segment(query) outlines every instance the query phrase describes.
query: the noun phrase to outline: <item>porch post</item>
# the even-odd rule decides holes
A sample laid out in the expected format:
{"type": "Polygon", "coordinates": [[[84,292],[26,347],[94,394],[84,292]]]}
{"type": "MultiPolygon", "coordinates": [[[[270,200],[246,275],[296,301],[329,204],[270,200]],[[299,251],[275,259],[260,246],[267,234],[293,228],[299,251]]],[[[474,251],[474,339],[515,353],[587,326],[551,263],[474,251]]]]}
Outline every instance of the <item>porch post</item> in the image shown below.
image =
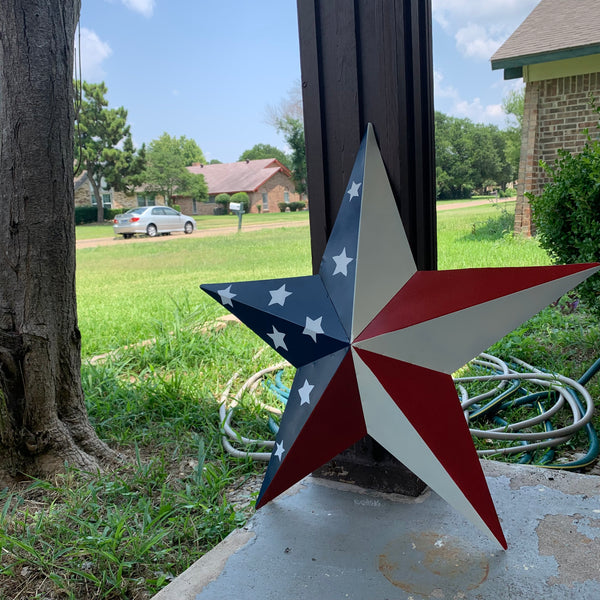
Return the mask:
{"type": "MultiPolygon", "coordinates": [[[[321,258],[347,186],[357,150],[368,123],[373,123],[383,159],[417,267],[422,270],[436,269],[437,262],[435,199],[435,178],[431,0],[297,0],[299,23],[300,47],[313,271],[318,271],[321,258]]],[[[368,436],[320,470],[319,474],[341,479],[347,477],[369,487],[402,493],[419,494],[425,485],[368,436]]]]}

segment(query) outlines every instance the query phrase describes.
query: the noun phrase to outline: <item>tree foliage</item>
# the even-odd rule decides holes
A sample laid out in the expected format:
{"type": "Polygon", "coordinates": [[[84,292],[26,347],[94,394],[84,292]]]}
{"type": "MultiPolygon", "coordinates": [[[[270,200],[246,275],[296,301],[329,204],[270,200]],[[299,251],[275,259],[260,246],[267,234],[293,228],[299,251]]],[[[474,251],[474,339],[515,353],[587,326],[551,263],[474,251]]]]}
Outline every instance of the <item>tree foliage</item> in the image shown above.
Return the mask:
{"type": "MultiPolygon", "coordinates": [[[[597,217],[600,213],[600,140],[594,139],[585,129],[586,141],[581,153],[573,154],[563,149],[558,150],[558,157],[553,166],[541,163],[552,180],[544,186],[543,192],[538,196],[528,194],[532,209],[532,217],[541,246],[546,250],[556,263],[600,262],[600,221],[597,217]]],[[[596,274],[578,287],[581,298],[600,316],[600,278],[596,274]]],[[[600,108],[595,109],[600,113],[600,108]]]]}
{"type": "Polygon", "coordinates": [[[130,127],[127,123],[127,112],[123,106],[113,109],[108,108],[107,89],[105,83],[93,84],[82,82],[81,86],[76,82],[76,98],[81,98],[81,102],[76,102],[75,125],[75,159],[80,168],[86,170],[92,187],[97,206],[98,222],[103,221],[103,207],[100,190],[113,188],[118,191],[130,192],[140,182],[139,176],[145,165],[145,151],[144,146],[137,152],[131,138],[130,127]]]}
{"type": "Polygon", "coordinates": [[[504,189],[506,184],[514,180],[517,174],[515,167],[507,158],[507,132],[495,126],[472,122],[468,119],[448,116],[440,112],[435,112],[436,172],[437,198],[468,198],[474,190],[482,190],[488,186],[498,186],[504,189]]]}
{"type": "Polygon", "coordinates": [[[187,139],[183,136],[179,138],[172,137],[166,132],[150,143],[147,152],[147,162],[146,169],[143,175],[143,180],[148,190],[163,195],[166,203],[170,205],[173,195],[186,195],[200,201],[206,201],[208,197],[208,188],[202,174],[192,174],[185,168],[195,162],[205,162],[204,155],[194,140],[187,139]]]}
{"type": "Polygon", "coordinates": [[[502,107],[507,116],[507,127],[505,131],[506,141],[506,157],[512,168],[515,174],[518,174],[521,148],[525,90],[523,89],[519,90],[514,90],[505,97],[502,103],[502,107]]]}
{"type": "Polygon", "coordinates": [[[267,107],[266,121],[274,127],[282,134],[291,151],[287,165],[290,169],[296,190],[300,195],[307,192],[306,182],[307,176],[305,141],[303,117],[301,82],[297,81],[288,92],[287,96],[280,101],[278,105],[267,107]]]}
{"type": "Polygon", "coordinates": [[[269,144],[257,144],[249,149],[244,151],[240,156],[238,160],[240,161],[251,160],[268,159],[273,158],[277,160],[289,169],[291,169],[291,165],[289,157],[283,151],[276,147],[269,144]]]}
{"type": "Polygon", "coordinates": [[[278,129],[283,135],[286,142],[291,150],[290,160],[292,180],[294,181],[296,192],[302,194],[307,192],[306,180],[307,176],[306,156],[304,126],[302,121],[287,115],[278,122],[278,129]]]}

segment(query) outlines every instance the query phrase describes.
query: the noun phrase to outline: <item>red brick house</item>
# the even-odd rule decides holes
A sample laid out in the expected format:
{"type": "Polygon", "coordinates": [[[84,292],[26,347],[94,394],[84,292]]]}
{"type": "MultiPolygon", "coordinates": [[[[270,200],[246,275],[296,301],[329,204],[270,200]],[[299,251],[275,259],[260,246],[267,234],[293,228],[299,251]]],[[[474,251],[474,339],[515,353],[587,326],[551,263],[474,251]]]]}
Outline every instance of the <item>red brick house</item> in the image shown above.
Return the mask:
{"type": "Polygon", "coordinates": [[[541,0],[525,20],[491,58],[492,69],[504,69],[504,79],[523,78],[526,87],[515,221],[515,231],[527,235],[532,233],[530,208],[524,192],[539,194],[548,178],[539,164],[540,160],[552,164],[557,157],[557,150],[561,148],[574,152],[580,150],[585,141],[582,130],[588,127],[593,134],[599,117],[590,104],[590,94],[600,103],[600,2],[596,0],[541,0]]]}
{"type": "MultiPolygon", "coordinates": [[[[237,192],[245,192],[249,195],[250,212],[279,212],[278,204],[306,200],[297,193],[289,170],[276,159],[260,159],[232,163],[204,165],[199,163],[187,168],[191,173],[204,175],[209,191],[209,201],[213,203],[215,198],[218,194],[225,193],[231,195],[237,192]]],[[[185,197],[177,197],[176,202],[180,205],[182,212],[189,214],[199,214],[201,210],[207,208],[200,203],[185,197]]],[[[215,204],[209,204],[211,212],[215,204]]]]}

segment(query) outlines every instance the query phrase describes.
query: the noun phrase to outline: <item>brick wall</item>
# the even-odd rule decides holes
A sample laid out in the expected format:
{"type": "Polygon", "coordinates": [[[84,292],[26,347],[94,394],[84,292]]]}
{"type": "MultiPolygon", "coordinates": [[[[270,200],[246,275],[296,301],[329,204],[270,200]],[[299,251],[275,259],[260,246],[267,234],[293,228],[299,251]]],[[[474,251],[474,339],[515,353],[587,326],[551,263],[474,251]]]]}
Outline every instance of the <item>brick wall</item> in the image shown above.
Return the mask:
{"type": "Polygon", "coordinates": [[[262,194],[267,192],[268,198],[268,212],[279,212],[278,204],[285,201],[285,193],[287,190],[289,197],[289,202],[294,202],[301,201],[300,195],[295,192],[295,188],[293,183],[287,176],[279,171],[254,193],[250,194],[251,206],[250,212],[258,212],[258,206],[261,206],[261,211],[263,211],[262,204],[262,194]]]}
{"type": "Polygon", "coordinates": [[[600,99],[600,72],[532,82],[527,82],[526,86],[523,125],[523,132],[517,192],[517,201],[515,217],[515,232],[530,236],[533,232],[529,203],[524,192],[540,193],[548,179],[545,172],[539,165],[540,160],[552,164],[558,155],[556,150],[563,148],[572,152],[578,152],[586,141],[582,131],[586,127],[594,134],[599,115],[591,108],[589,100],[590,94],[600,99]]]}

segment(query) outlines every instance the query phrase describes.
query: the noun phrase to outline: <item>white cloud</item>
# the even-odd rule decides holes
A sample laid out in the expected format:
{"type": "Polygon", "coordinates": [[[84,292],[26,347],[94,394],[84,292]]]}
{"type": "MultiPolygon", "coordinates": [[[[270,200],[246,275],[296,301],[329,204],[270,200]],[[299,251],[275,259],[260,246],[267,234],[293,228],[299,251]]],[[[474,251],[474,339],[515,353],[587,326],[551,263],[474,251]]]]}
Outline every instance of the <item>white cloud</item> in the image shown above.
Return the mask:
{"type": "Polygon", "coordinates": [[[457,48],[461,54],[467,58],[478,60],[488,60],[498,47],[506,40],[537,4],[540,0],[433,0],[432,5],[433,18],[449,34],[455,37],[457,48]]]}
{"type": "Polygon", "coordinates": [[[143,15],[144,16],[150,18],[153,14],[155,4],[155,0],[122,0],[123,4],[128,8],[143,15]]]}
{"type": "MultiPolygon", "coordinates": [[[[109,57],[112,53],[112,49],[110,48],[109,44],[101,40],[95,32],[82,26],[80,31],[81,45],[81,57],[82,79],[90,82],[99,81],[103,79],[105,75],[102,65],[103,61],[109,57]]],[[[76,35],[76,47],[79,40],[76,35]]],[[[78,55],[75,59],[78,60],[78,55]]]]}
{"type": "Polygon", "coordinates": [[[502,108],[501,104],[493,104],[483,105],[480,98],[477,97],[470,101],[462,98],[458,90],[451,85],[446,85],[443,83],[444,77],[442,73],[438,71],[434,71],[434,93],[436,99],[445,100],[443,112],[452,116],[463,118],[468,118],[474,122],[480,122],[489,123],[501,126],[505,123],[506,116],[502,108]]]}
{"type": "Polygon", "coordinates": [[[504,41],[502,36],[495,39],[490,36],[490,32],[483,26],[473,23],[468,23],[468,25],[459,29],[455,35],[456,44],[457,48],[462,55],[468,58],[472,58],[482,60],[488,60],[504,41]]]}

